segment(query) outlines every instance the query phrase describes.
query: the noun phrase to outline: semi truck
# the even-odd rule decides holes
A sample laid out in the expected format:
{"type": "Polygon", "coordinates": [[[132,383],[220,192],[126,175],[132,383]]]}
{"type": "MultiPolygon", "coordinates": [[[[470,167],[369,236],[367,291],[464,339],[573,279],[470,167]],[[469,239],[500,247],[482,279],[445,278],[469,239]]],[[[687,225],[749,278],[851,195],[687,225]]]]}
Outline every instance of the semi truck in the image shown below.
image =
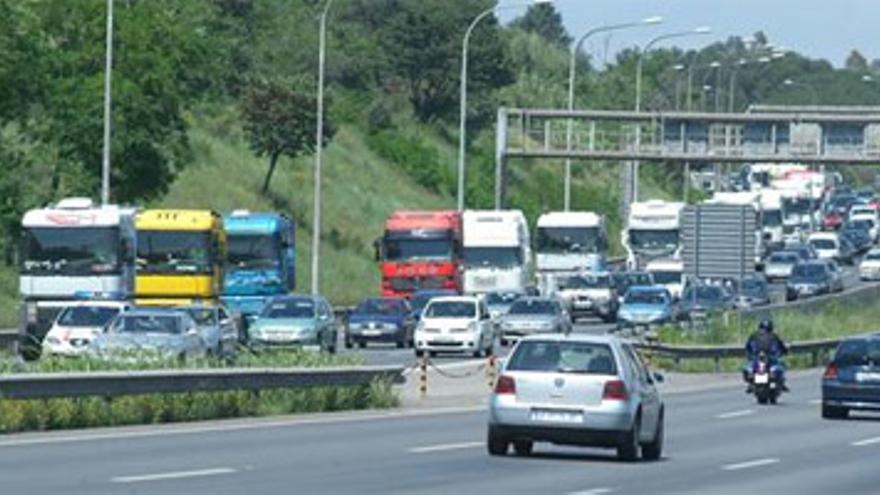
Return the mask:
{"type": "Polygon", "coordinates": [[[138,212],[135,223],[137,234],[137,255],[135,289],[136,304],[141,305],[166,306],[187,306],[195,304],[216,305],[222,292],[227,254],[227,241],[222,218],[217,212],[209,210],[167,209],[152,209],[138,212]]]}
{"type": "Polygon", "coordinates": [[[283,214],[250,212],[246,210],[237,210],[224,217],[224,229],[226,233],[228,248],[228,262],[225,275],[222,301],[231,312],[241,315],[246,322],[251,322],[262,310],[268,300],[275,296],[292,292],[296,286],[295,222],[283,214]]]}
{"type": "Polygon", "coordinates": [[[532,279],[531,246],[528,225],[521,210],[468,210],[463,213],[464,287],[464,292],[470,294],[479,294],[490,292],[526,293],[532,279]]]}
{"type": "Polygon", "coordinates": [[[21,302],[21,314],[19,330],[19,352],[29,359],[39,356],[42,341],[58,313],[78,300],[92,298],[127,300],[133,296],[135,279],[134,261],[136,242],[134,210],[113,205],[97,206],[88,198],[67,198],[47,207],[30,210],[23,215],[19,283],[21,302]]]}
{"type": "Polygon", "coordinates": [[[536,267],[539,274],[563,272],[575,272],[585,270],[597,270],[603,268],[607,253],[608,244],[604,217],[592,212],[551,212],[540,215],[537,221],[536,246],[536,267]]]}
{"type": "Polygon", "coordinates": [[[446,289],[462,292],[461,273],[463,265],[462,254],[462,225],[461,214],[454,210],[426,211],[399,210],[391,213],[386,220],[383,236],[375,241],[376,255],[381,273],[381,294],[386,297],[402,297],[411,298],[414,292],[421,289],[446,289]]]}
{"type": "Polygon", "coordinates": [[[660,258],[676,258],[680,256],[682,246],[680,237],[681,225],[681,212],[685,205],[681,202],[671,202],[660,200],[648,200],[650,201],[632,203],[626,226],[621,235],[622,244],[627,253],[627,267],[631,270],[642,269],[649,261],[660,258]]]}

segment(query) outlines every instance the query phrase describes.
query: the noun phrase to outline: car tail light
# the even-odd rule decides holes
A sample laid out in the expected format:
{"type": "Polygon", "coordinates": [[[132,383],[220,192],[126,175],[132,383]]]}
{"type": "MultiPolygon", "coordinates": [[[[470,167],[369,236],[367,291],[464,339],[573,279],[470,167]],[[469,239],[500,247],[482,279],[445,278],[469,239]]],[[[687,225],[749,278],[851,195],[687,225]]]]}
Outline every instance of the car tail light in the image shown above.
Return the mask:
{"type": "Polygon", "coordinates": [[[628,392],[625,383],[620,380],[607,381],[604,387],[603,396],[603,400],[628,400],[628,392]]]}
{"type": "Polygon", "coordinates": [[[512,395],[516,393],[515,381],[511,376],[506,375],[499,376],[495,386],[494,393],[497,395],[512,395]]]}
{"type": "Polygon", "coordinates": [[[827,365],[823,375],[823,379],[828,380],[836,380],[838,377],[838,368],[836,364],[832,362],[827,365]]]}

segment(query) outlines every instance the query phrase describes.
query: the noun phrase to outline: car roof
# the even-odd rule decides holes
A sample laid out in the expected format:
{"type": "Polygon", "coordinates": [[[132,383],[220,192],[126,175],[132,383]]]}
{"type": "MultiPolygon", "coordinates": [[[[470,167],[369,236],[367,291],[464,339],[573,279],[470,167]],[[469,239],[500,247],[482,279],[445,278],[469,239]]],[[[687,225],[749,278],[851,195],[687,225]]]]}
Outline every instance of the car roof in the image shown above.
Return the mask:
{"type": "Polygon", "coordinates": [[[153,316],[171,316],[188,317],[188,314],[185,309],[175,308],[154,308],[136,307],[129,311],[120,314],[121,317],[153,316]]]}
{"type": "Polygon", "coordinates": [[[521,342],[540,341],[547,342],[572,342],[583,343],[606,344],[619,344],[623,342],[620,338],[612,335],[598,335],[578,333],[571,333],[567,334],[561,333],[551,333],[549,334],[538,334],[525,336],[518,340],[521,342]]]}
{"type": "Polygon", "coordinates": [[[628,290],[628,292],[659,292],[666,293],[669,291],[663,286],[647,286],[643,285],[641,286],[631,286],[628,290]]]}
{"type": "Polygon", "coordinates": [[[316,295],[304,294],[287,294],[274,297],[270,300],[275,302],[282,301],[304,300],[308,300],[315,301],[321,299],[321,296],[316,295]]]}
{"type": "Polygon", "coordinates": [[[443,296],[434,298],[429,302],[432,304],[436,302],[465,302],[476,303],[480,300],[475,296],[443,296]]]}
{"type": "Polygon", "coordinates": [[[75,303],[67,308],[97,307],[106,308],[122,308],[133,305],[130,302],[124,301],[102,300],[89,300],[75,303]]]}
{"type": "Polygon", "coordinates": [[[456,291],[452,289],[419,289],[414,292],[412,296],[433,295],[457,295],[456,291]]]}

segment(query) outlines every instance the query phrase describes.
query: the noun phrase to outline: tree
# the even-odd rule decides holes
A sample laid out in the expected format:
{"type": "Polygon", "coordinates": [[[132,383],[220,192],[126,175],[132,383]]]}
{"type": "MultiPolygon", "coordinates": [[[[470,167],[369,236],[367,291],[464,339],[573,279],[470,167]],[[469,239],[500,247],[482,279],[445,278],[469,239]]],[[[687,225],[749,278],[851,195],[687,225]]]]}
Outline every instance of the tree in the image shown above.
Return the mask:
{"type": "Polygon", "coordinates": [[[527,11],[523,16],[516,19],[510,24],[514,27],[518,28],[530,33],[535,33],[554,45],[566,48],[571,44],[572,39],[567,32],[562,22],[562,18],[553,5],[549,3],[543,3],[530,6],[527,11]]]}
{"type": "MultiPolygon", "coordinates": [[[[390,60],[389,70],[406,85],[415,116],[423,121],[452,116],[457,110],[459,79],[451,76],[460,72],[462,41],[466,28],[489,3],[464,0],[402,0],[388,3],[395,7],[388,10],[384,29],[388,34],[382,38],[384,52],[396,54],[390,60]]],[[[503,45],[499,39],[497,19],[491,17],[482,21],[474,31],[470,40],[468,60],[469,68],[469,97],[475,104],[493,90],[509,84],[514,80],[503,45]]]]}
{"type": "MultiPolygon", "coordinates": [[[[300,155],[315,152],[315,129],[317,124],[316,99],[298,92],[289,85],[276,82],[258,81],[250,85],[245,91],[241,108],[244,121],[244,128],[248,136],[250,147],[258,157],[265,156],[269,158],[269,167],[261,189],[263,193],[267,192],[279,158],[284,155],[294,158],[300,155]]],[[[325,117],[324,124],[324,137],[323,146],[327,144],[335,133],[335,129],[325,117]]]]}
{"type": "Polygon", "coordinates": [[[854,71],[866,71],[868,68],[868,63],[866,58],[857,50],[853,49],[850,53],[846,60],[845,65],[846,69],[854,71]]]}

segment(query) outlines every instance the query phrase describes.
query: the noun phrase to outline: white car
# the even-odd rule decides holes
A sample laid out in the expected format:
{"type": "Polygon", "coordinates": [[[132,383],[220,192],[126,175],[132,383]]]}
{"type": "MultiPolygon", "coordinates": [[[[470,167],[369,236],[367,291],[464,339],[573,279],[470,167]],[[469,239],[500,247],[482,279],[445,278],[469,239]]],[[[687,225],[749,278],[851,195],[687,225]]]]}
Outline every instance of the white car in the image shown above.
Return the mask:
{"type": "Polygon", "coordinates": [[[421,357],[426,352],[433,357],[439,352],[460,352],[471,353],[476,357],[492,354],[494,349],[494,323],[486,305],[480,298],[471,296],[450,296],[433,298],[424,309],[414,335],[416,356],[421,357]]]}
{"type": "Polygon", "coordinates": [[[816,232],[809,235],[809,244],[816,250],[817,254],[820,259],[837,259],[841,256],[840,241],[838,234],[831,232],[816,232]]]}
{"type": "Polygon", "coordinates": [[[58,315],[43,341],[43,355],[70,356],[78,356],[86,353],[89,345],[116,316],[130,308],[130,303],[118,301],[91,301],[75,304],[65,308],[58,315]]]}
{"type": "Polygon", "coordinates": [[[875,281],[880,280],[880,249],[873,249],[867,253],[862,260],[859,266],[859,275],[861,280],[868,281],[875,281]]]}

